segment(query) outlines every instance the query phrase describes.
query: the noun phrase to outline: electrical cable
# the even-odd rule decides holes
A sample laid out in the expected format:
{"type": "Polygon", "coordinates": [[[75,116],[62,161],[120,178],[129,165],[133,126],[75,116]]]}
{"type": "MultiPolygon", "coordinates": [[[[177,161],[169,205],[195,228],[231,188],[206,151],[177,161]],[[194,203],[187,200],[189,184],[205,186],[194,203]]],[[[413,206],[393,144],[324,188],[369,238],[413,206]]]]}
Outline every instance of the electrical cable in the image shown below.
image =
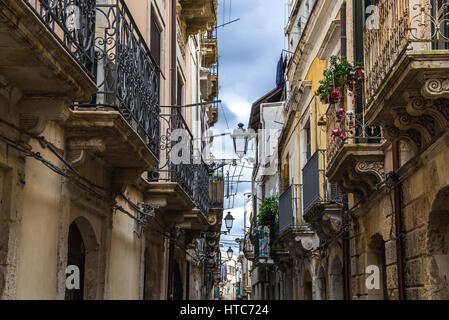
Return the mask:
{"type": "MultiPolygon", "coordinates": [[[[39,152],[35,152],[16,142],[4,136],[0,135],[0,141],[2,141],[8,145],[29,157],[31,157],[39,161],[55,173],[64,177],[70,182],[77,186],[84,191],[91,194],[98,199],[106,202],[110,202],[110,199],[100,194],[84,184],[80,182],[61,168],[55,165],[43,157],[39,152]]],[[[95,187],[105,190],[104,188],[94,184],[77,172],[74,168],[69,165],[65,159],[61,158],[59,154],[54,150],[52,146],[44,137],[40,137],[24,130],[0,118],[0,122],[18,131],[19,132],[37,140],[43,148],[47,148],[53,153],[72,171],[76,171],[76,175],[81,179],[95,187]]],[[[112,210],[117,210],[131,218],[144,227],[148,227],[152,230],[173,241],[175,245],[185,252],[188,255],[195,259],[186,249],[186,248],[178,244],[176,238],[172,238],[164,233],[148,225],[148,224],[137,218],[131,213],[122,207],[114,203],[112,210]]],[[[135,204],[124,195],[120,193],[120,195],[135,211],[147,217],[149,214],[143,211],[135,204]]]]}

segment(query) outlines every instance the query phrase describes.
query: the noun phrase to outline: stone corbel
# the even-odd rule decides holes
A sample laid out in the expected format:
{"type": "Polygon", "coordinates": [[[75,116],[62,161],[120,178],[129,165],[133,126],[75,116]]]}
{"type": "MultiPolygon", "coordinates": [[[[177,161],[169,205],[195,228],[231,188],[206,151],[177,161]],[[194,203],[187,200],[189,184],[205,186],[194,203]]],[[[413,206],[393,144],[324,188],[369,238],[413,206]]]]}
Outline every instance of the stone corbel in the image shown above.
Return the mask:
{"type": "Polygon", "coordinates": [[[449,99],[449,79],[445,78],[440,78],[436,79],[430,79],[426,80],[421,90],[422,95],[426,98],[434,100],[436,99],[445,98],[449,99]]]}
{"type": "MultiPolygon", "coordinates": [[[[121,192],[125,190],[127,185],[138,185],[142,174],[142,170],[137,168],[133,168],[127,169],[116,169],[113,174],[112,185],[114,193],[121,192]]],[[[159,204],[152,201],[150,202],[156,206],[159,206],[159,204]]]]}
{"type": "Polygon", "coordinates": [[[429,121],[433,126],[434,131],[438,132],[446,128],[448,120],[447,113],[449,111],[444,112],[440,106],[436,101],[428,100],[421,96],[409,96],[408,101],[406,108],[407,113],[413,116],[419,117],[424,115],[432,118],[432,121],[429,121]]]}
{"type": "Polygon", "coordinates": [[[357,162],[355,169],[356,172],[361,175],[366,174],[368,174],[374,176],[375,180],[377,183],[384,180],[385,176],[385,172],[384,163],[383,161],[378,161],[372,160],[374,161],[363,161],[357,162]]]}
{"type": "Polygon", "coordinates": [[[218,220],[216,215],[214,214],[209,214],[208,217],[208,224],[211,226],[215,226],[217,224],[218,220]]]}
{"type": "Polygon", "coordinates": [[[337,233],[341,230],[343,223],[341,215],[325,214],[324,214],[322,220],[323,218],[323,222],[327,223],[331,232],[336,233],[337,233]]]}
{"type": "Polygon", "coordinates": [[[100,139],[96,138],[88,139],[84,139],[80,138],[78,139],[72,139],[68,140],[67,145],[68,153],[67,157],[69,162],[74,166],[78,166],[83,164],[86,158],[86,152],[98,153],[102,153],[106,150],[106,146],[104,142],[100,139]]]}
{"type": "Polygon", "coordinates": [[[52,121],[65,122],[69,117],[69,112],[70,101],[64,98],[56,97],[23,97],[18,103],[21,127],[25,130],[36,135],[41,134],[44,130],[48,121],[52,121]]]}
{"type": "Polygon", "coordinates": [[[22,92],[16,87],[9,83],[7,79],[0,75],[0,105],[6,105],[10,107],[15,107],[22,97],[22,92]]]}

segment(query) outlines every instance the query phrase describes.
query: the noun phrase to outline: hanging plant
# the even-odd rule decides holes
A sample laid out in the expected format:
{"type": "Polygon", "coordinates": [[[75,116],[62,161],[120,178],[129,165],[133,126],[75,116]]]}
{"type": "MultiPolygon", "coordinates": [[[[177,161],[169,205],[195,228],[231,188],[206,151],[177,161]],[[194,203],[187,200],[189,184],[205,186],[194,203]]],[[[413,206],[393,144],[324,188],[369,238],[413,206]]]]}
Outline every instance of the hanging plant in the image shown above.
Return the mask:
{"type": "Polygon", "coordinates": [[[277,225],[278,221],[278,211],[279,207],[278,198],[276,197],[270,197],[268,198],[264,199],[259,208],[258,218],[258,222],[259,226],[270,226],[273,224],[277,225]]]}
{"type": "Polygon", "coordinates": [[[346,78],[346,82],[348,86],[351,91],[355,89],[357,89],[361,87],[365,79],[365,76],[364,67],[363,63],[357,62],[354,67],[352,67],[350,72],[349,73],[346,78]]]}
{"type": "Polygon", "coordinates": [[[345,57],[340,58],[336,56],[331,56],[330,61],[329,68],[323,71],[324,79],[319,81],[320,85],[314,94],[319,97],[322,102],[327,103],[336,103],[340,100],[341,94],[339,93],[343,92],[346,82],[347,75],[350,73],[353,68],[350,64],[345,57]]]}
{"type": "Polygon", "coordinates": [[[332,131],[331,137],[338,138],[339,138],[343,141],[347,140],[346,139],[346,138],[343,134],[340,129],[336,129],[332,131]]]}

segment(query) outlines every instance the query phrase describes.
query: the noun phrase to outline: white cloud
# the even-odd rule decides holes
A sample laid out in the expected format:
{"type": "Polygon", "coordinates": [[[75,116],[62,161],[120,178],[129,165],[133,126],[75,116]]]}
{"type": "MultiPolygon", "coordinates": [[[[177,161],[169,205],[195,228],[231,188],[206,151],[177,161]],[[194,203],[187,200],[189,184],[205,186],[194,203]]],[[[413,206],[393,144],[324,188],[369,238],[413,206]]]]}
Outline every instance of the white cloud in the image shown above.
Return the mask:
{"type": "Polygon", "coordinates": [[[249,118],[251,110],[252,102],[248,101],[237,95],[231,92],[227,91],[225,92],[224,92],[222,96],[221,95],[223,101],[227,104],[228,108],[234,113],[239,120],[240,121],[246,125],[247,122],[249,118]]]}

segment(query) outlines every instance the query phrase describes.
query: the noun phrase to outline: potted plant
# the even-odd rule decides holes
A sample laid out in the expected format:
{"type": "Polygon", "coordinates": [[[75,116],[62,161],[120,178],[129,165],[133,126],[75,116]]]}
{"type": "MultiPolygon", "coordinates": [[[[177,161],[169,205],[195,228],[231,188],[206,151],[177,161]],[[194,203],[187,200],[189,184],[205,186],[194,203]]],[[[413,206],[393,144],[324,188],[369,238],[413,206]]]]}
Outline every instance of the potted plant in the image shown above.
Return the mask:
{"type": "Polygon", "coordinates": [[[346,82],[350,90],[353,90],[353,88],[358,88],[361,86],[365,79],[364,67],[363,63],[357,62],[353,68],[352,66],[352,68],[348,75],[347,74],[346,82]]]}
{"type": "Polygon", "coordinates": [[[261,226],[270,226],[273,224],[277,224],[278,222],[278,211],[279,205],[277,197],[269,197],[269,198],[264,199],[259,208],[258,220],[258,224],[261,226]]]}
{"type": "Polygon", "coordinates": [[[314,94],[319,97],[322,102],[327,103],[336,103],[340,100],[341,94],[339,94],[343,91],[346,82],[347,76],[351,71],[352,67],[345,57],[340,58],[336,56],[332,56],[330,59],[330,64],[328,69],[324,70],[323,75],[325,78],[319,81],[320,85],[314,94]]]}

